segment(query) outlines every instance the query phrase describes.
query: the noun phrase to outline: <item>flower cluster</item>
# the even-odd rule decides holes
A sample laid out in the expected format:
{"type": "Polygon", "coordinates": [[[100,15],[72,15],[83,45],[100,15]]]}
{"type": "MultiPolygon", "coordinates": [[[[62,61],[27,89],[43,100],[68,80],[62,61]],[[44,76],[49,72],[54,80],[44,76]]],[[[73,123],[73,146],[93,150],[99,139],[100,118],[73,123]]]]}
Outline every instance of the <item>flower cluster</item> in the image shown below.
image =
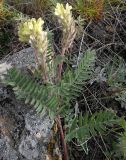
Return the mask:
{"type": "Polygon", "coordinates": [[[65,9],[63,5],[64,4],[57,3],[57,5],[55,9],[55,15],[58,16],[60,24],[61,24],[63,32],[62,45],[62,49],[63,47],[65,51],[66,50],[71,47],[71,43],[72,44],[74,39],[76,35],[76,30],[74,17],[73,19],[72,15],[72,11],[71,13],[72,6],[71,6],[67,3],[65,7],[65,9]]]}
{"type": "Polygon", "coordinates": [[[20,24],[18,30],[19,40],[23,42],[28,42],[30,43],[32,47],[36,48],[40,53],[44,53],[47,49],[48,42],[47,37],[47,32],[45,31],[43,31],[43,26],[44,22],[40,17],[37,21],[35,18],[31,18],[33,19],[30,19],[25,22],[20,24]]]}
{"type": "Polygon", "coordinates": [[[59,20],[62,25],[63,29],[66,30],[67,29],[68,30],[72,24],[73,24],[74,20],[72,16],[71,9],[72,11],[72,6],[70,6],[67,2],[65,9],[63,5],[64,4],[57,3],[57,5],[55,9],[55,15],[58,16],[59,20]]]}
{"type": "MultiPolygon", "coordinates": [[[[44,21],[40,18],[36,20],[35,18],[31,18],[33,19],[28,19],[28,20],[20,24],[18,30],[19,40],[23,42],[29,42],[34,49],[35,53],[34,51],[35,56],[36,64],[40,64],[42,73],[42,78],[45,82],[46,81],[51,77],[50,74],[50,72],[52,76],[53,68],[53,61],[52,56],[53,58],[52,54],[50,59],[49,60],[49,55],[47,55],[48,40],[47,36],[47,32],[43,30],[43,27],[44,21]],[[41,55],[38,55],[38,53],[41,53],[41,55]],[[51,69],[52,71],[52,72],[50,71],[51,69]]],[[[75,21],[73,17],[72,16],[72,11],[71,13],[72,6],[71,6],[67,3],[65,7],[65,9],[63,5],[64,4],[57,3],[57,5],[55,9],[55,14],[58,18],[59,21],[62,27],[63,33],[62,39],[61,42],[62,47],[61,51],[61,55],[64,56],[65,52],[71,47],[71,43],[72,44],[76,34],[75,21]]],[[[59,66],[59,70],[58,72],[60,78],[62,67],[63,62],[61,62],[59,66]]]]}

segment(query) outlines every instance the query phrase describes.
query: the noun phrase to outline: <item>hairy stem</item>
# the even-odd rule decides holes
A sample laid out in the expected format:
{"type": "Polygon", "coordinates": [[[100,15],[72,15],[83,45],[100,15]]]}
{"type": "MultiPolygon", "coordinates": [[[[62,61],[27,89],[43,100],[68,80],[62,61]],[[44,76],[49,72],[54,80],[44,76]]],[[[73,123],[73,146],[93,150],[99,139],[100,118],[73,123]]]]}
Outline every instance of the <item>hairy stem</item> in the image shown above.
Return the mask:
{"type": "Polygon", "coordinates": [[[61,122],[60,116],[57,116],[56,121],[58,127],[60,131],[62,144],[64,149],[64,153],[63,160],[68,160],[67,146],[65,140],[64,134],[61,122]]]}
{"type": "MultiPolygon", "coordinates": [[[[62,80],[61,79],[61,77],[62,71],[63,61],[59,64],[58,69],[58,81],[62,80]]],[[[66,49],[64,46],[61,53],[61,56],[64,56],[66,49]]]]}
{"type": "Polygon", "coordinates": [[[46,66],[46,56],[43,52],[42,54],[41,64],[42,74],[42,78],[45,83],[47,80],[46,66]]]}
{"type": "Polygon", "coordinates": [[[39,64],[38,55],[37,49],[35,47],[34,50],[35,62],[37,64],[39,64]]]}

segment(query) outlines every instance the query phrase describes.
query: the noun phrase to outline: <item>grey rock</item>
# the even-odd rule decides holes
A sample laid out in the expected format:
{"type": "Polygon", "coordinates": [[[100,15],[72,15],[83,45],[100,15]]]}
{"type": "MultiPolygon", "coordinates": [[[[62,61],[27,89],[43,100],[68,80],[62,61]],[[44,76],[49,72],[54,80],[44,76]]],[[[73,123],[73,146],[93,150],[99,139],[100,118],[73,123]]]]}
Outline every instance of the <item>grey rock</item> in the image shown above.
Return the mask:
{"type": "Polygon", "coordinates": [[[41,116],[37,114],[32,113],[28,113],[25,118],[25,122],[26,126],[25,126],[28,131],[30,131],[30,134],[35,136],[37,138],[43,140],[44,144],[45,143],[49,141],[49,137],[50,133],[53,123],[50,118],[46,115],[41,116]]]}
{"type": "Polygon", "coordinates": [[[9,143],[8,138],[6,137],[4,137],[0,139],[0,159],[3,160],[17,160],[18,158],[18,154],[17,153],[12,147],[9,143]]]}
{"type": "Polygon", "coordinates": [[[38,144],[38,140],[33,136],[28,136],[24,138],[23,138],[19,146],[19,151],[23,156],[29,160],[37,159],[39,156],[38,144]]]}
{"type": "Polygon", "coordinates": [[[27,48],[20,51],[19,52],[12,55],[8,55],[7,57],[3,58],[4,59],[0,62],[2,63],[6,62],[10,64],[10,63],[14,66],[18,67],[19,68],[25,67],[30,65],[35,66],[35,61],[33,51],[34,50],[30,47],[31,48],[27,48]]]}
{"type": "Polygon", "coordinates": [[[4,79],[4,75],[8,72],[6,71],[12,67],[11,64],[8,63],[8,65],[5,61],[4,63],[0,63],[0,79],[4,79]]]}

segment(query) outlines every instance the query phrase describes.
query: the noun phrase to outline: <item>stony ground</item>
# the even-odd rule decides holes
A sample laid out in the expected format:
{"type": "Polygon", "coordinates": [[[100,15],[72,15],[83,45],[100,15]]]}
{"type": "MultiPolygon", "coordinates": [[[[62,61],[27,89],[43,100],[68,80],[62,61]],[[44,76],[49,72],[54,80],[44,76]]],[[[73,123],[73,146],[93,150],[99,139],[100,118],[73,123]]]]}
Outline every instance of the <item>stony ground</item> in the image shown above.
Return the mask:
{"type": "MultiPolygon", "coordinates": [[[[48,143],[49,143],[51,136],[51,129],[53,125],[53,123],[46,114],[42,115],[37,115],[35,111],[30,107],[25,105],[23,102],[16,100],[15,96],[11,88],[2,84],[0,84],[0,160],[40,160],[40,159],[44,160],[46,159],[48,143]]],[[[15,66],[26,71],[28,70],[23,69],[27,67],[25,66],[33,66],[34,64],[34,59],[33,52],[31,48],[29,48],[11,56],[7,57],[0,62],[5,62],[10,63],[15,66]]]]}

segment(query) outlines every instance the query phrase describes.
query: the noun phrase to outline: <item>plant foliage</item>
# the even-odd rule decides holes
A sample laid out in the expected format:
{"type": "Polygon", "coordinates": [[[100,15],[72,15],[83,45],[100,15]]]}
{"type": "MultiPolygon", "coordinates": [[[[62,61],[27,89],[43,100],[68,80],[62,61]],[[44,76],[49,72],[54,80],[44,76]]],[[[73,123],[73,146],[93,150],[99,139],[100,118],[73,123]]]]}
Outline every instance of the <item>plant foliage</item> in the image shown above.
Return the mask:
{"type": "Polygon", "coordinates": [[[90,19],[97,19],[101,18],[101,16],[103,12],[104,4],[104,0],[89,0],[91,1],[87,0],[75,0],[77,1],[73,1],[73,4],[75,9],[80,15],[90,19]]]}
{"type": "Polygon", "coordinates": [[[106,132],[108,126],[111,127],[115,124],[117,123],[117,118],[114,112],[110,111],[111,110],[107,111],[108,110],[104,111],[96,112],[94,114],[90,115],[87,113],[84,115],[82,115],[82,113],[78,116],[77,116],[70,121],[69,129],[68,133],[66,137],[66,139],[70,141],[71,140],[74,138],[77,138],[79,142],[83,143],[84,142],[88,140],[93,136],[94,136],[98,135],[99,131],[101,133],[105,133],[105,130],[106,132]]]}
{"type": "Polygon", "coordinates": [[[93,51],[89,51],[84,54],[84,55],[75,71],[70,71],[70,70],[64,73],[63,79],[58,83],[57,84],[53,84],[49,83],[45,85],[41,85],[36,82],[32,79],[26,75],[25,75],[19,71],[15,68],[10,69],[6,77],[6,83],[13,86],[16,94],[18,98],[22,98],[25,99],[25,102],[30,104],[35,107],[36,111],[38,112],[42,112],[44,108],[46,108],[53,111],[54,109],[55,113],[59,107],[60,110],[64,105],[64,107],[68,106],[71,99],[76,97],[79,96],[82,90],[82,86],[84,86],[85,81],[90,79],[90,76],[92,76],[95,59],[95,52],[93,51]]]}
{"type": "Polygon", "coordinates": [[[79,96],[83,89],[83,87],[87,80],[89,80],[92,76],[94,68],[95,62],[95,58],[96,54],[95,51],[93,51],[87,50],[89,51],[85,52],[77,67],[74,72],[70,70],[65,72],[63,76],[63,80],[62,78],[60,85],[61,85],[61,90],[65,97],[69,98],[70,100],[73,99],[74,99],[79,96]]]}
{"type": "Polygon", "coordinates": [[[108,81],[107,81],[110,87],[110,90],[112,90],[114,94],[116,100],[121,102],[121,106],[124,108],[125,108],[126,102],[126,79],[125,81],[126,77],[126,65],[122,58],[114,58],[113,63],[110,65],[108,65],[108,72],[107,70],[108,76],[108,81]]]}
{"type": "Polygon", "coordinates": [[[121,134],[118,141],[119,141],[117,145],[117,149],[120,150],[117,152],[121,152],[124,158],[126,158],[126,131],[123,131],[125,132],[121,134]]]}

